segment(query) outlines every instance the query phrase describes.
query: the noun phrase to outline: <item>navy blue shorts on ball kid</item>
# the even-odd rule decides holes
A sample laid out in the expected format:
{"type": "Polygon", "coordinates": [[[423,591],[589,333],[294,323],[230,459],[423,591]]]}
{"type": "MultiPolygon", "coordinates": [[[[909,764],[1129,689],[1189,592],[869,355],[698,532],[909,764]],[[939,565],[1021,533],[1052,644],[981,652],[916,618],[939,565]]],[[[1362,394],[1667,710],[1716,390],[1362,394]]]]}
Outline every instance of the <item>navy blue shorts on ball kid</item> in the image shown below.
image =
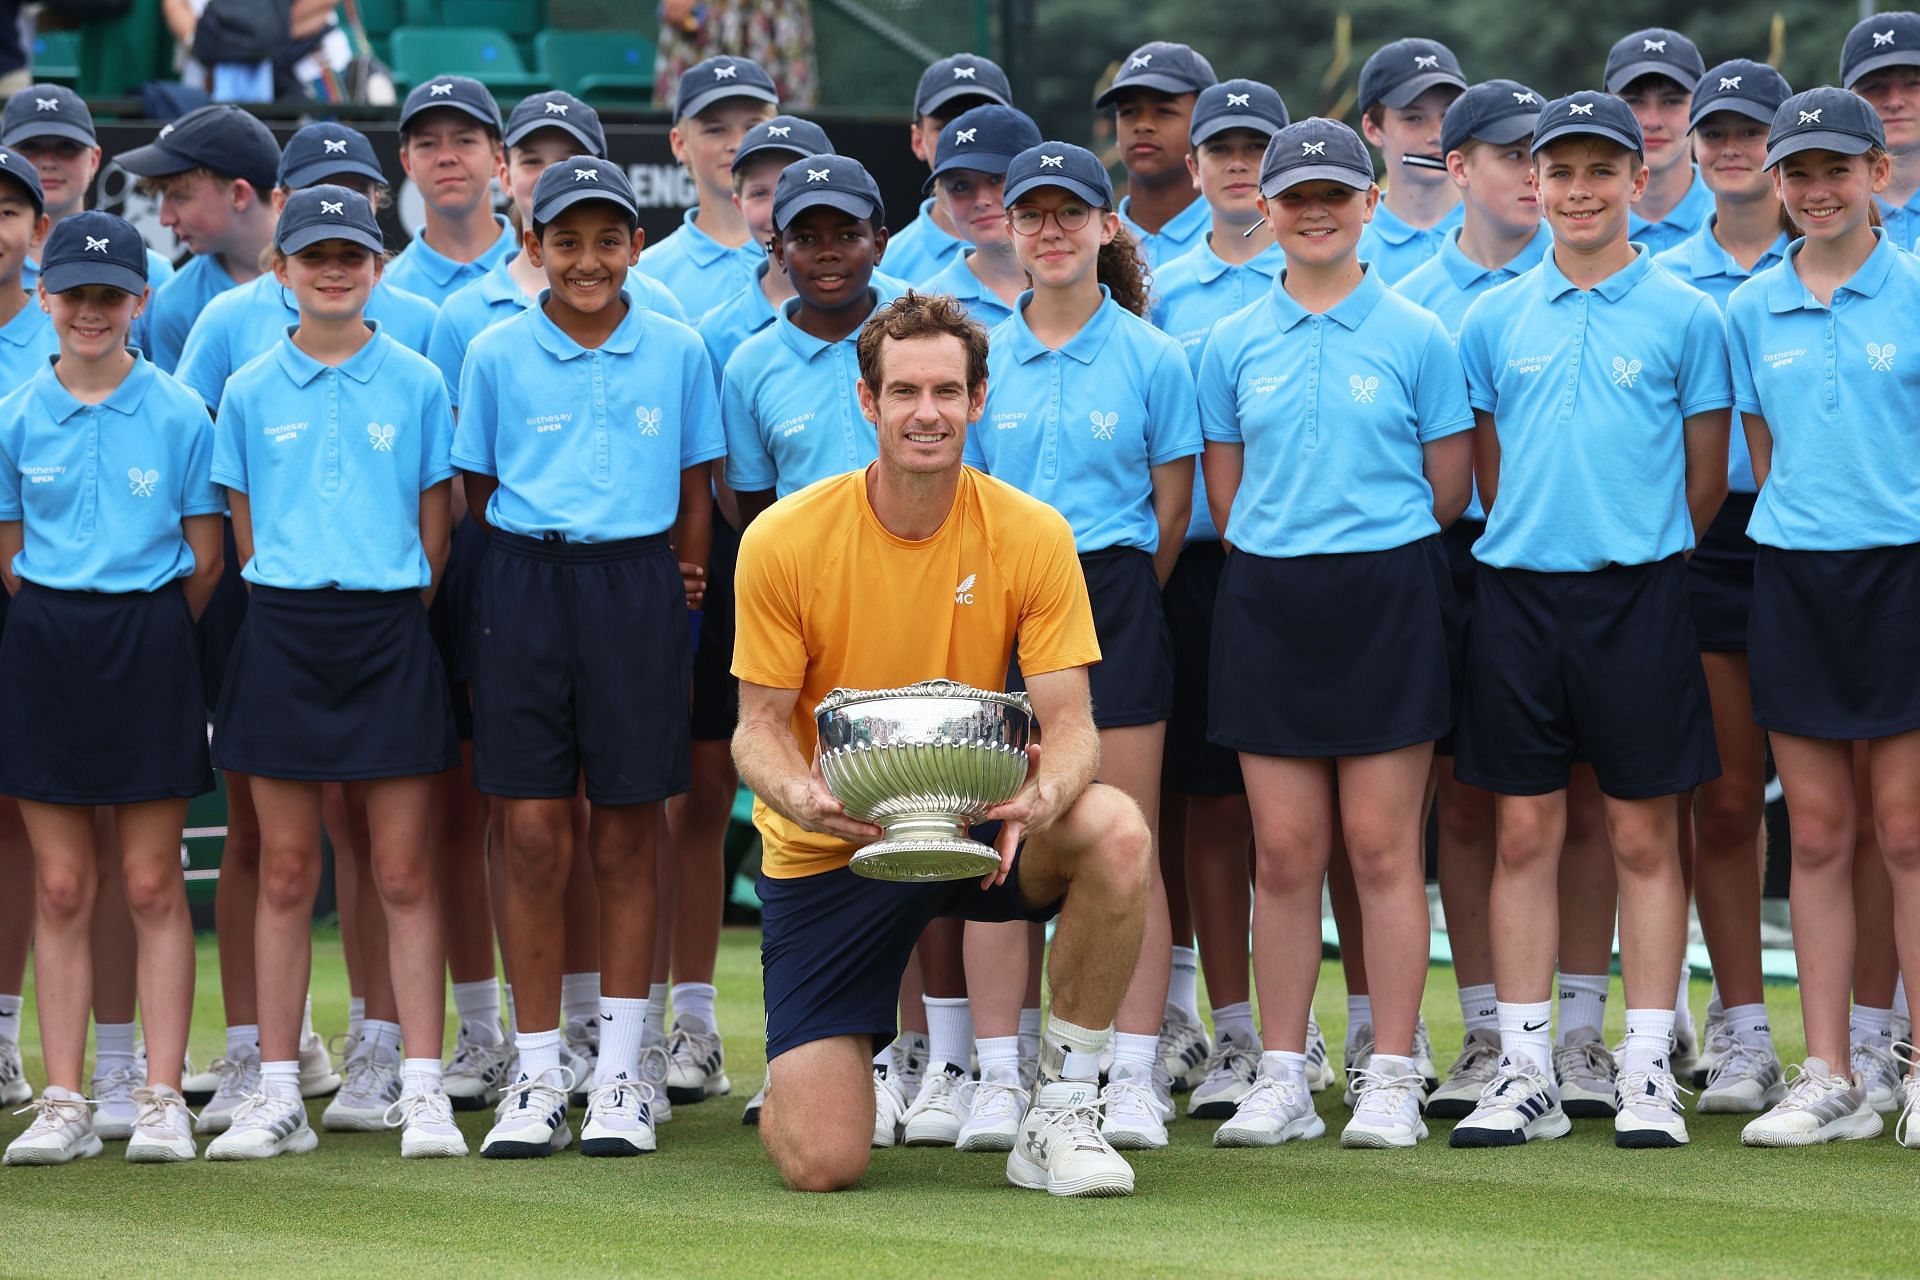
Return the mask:
{"type": "Polygon", "coordinates": [[[1237,753],[1210,741],[1207,732],[1212,636],[1219,585],[1227,555],[1219,540],[1192,541],[1185,546],[1161,594],[1173,650],[1173,707],[1168,723],[1165,756],[1166,773],[1176,790],[1188,796],[1240,795],[1245,790],[1237,753]]]}
{"type": "Polygon", "coordinates": [[[628,805],[661,800],[688,790],[690,769],[689,714],[690,638],[684,586],[666,535],[604,543],[576,543],[495,532],[484,565],[473,685],[475,718],[475,787],[482,792],[512,798],[562,799],[574,795],[584,774],[586,798],[593,804],[628,805]]]}
{"type": "Polygon", "coordinates": [[[196,626],[207,712],[210,716],[218,704],[233,648],[246,613],[249,593],[241,572],[243,565],[234,536],[232,521],[230,517],[223,520],[223,568],[221,577],[196,626]]]}
{"type": "Polygon", "coordinates": [[[1611,566],[1588,572],[1540,572],[1482,566],[1477,577],[1474,619],[1468,642],[1468,673],[1455,764],[1456,779],[1504,795],[1541,795],[1565,788],[1574,762],[1592,764],[1602,793],[1618,799],[1644,799],[1681,793],[1715,778],[1720,772],[1705,678],[1691,617],[1687,568],[1677,554],[1650,565],[1611,566]]]}
{"type": "Polygon", "coordinates": [[[0,644],[0,744],[0,794],[47,803],[85,805],[126,804],[195,796],[213,790],[194,624],[178,581],[152,592],[106,593],[54,590],[23,581],[0,644]]]}
{"type": "Polygon", "coordinates": [[[1688,562],[1691,609],[1701,651],[1743,653],[1748,649],[1749,618],[1752,604],[1757,546],[1746,532],[1755,507],[1756,494],[1730,492],[1688,562]]]}
{"type": "Polygon", "coordinates": [[[221,769],[250,775],[302,781],[351,781],[430,774],[457,767],[461,758],[453,729],[447,678],[430,634],[426,609],[418,591],[295,590],[255,585],[234,649],[215,718],[215,761],[221,769]]]}
{"type": "Polygon", "coordinates": [[[734,578],[741,536],[715,506],[713,513],[708,575],[699,643],[693,658],[691,738],[702,741],[730,740],[738,721],[739,685],[731,670],[735,625],[734,578]]]}

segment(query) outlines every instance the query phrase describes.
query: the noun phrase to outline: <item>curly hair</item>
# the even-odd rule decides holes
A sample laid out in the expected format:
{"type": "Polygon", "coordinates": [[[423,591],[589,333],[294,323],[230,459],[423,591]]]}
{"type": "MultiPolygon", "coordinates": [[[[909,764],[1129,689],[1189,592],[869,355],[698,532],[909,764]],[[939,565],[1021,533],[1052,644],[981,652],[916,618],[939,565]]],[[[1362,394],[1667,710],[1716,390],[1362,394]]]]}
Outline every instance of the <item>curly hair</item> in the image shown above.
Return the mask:
{"type": "Polygon", "coordinates": [[[985,328],[970,317],[962,304],[949,295],[911,290],[878,309],[864,325],[855,343],[861,378],[875,394],[882,388],[881,347],[886,340],[901,341],[944,334],[958,338],[966,352],[967,387],[970,392],[987,378],[988,337],[985,328]]]}
{"type": "Polygon", "coordinates": [[[1114,301],[1137,316],[1144,318],[1148,316],[1150,302],[1147,268],[1132,233],[1123,223],[1112,241],[1101,247],[1097,260],[1097,277],[1100,284],[1107,286],[1114,301]]]}

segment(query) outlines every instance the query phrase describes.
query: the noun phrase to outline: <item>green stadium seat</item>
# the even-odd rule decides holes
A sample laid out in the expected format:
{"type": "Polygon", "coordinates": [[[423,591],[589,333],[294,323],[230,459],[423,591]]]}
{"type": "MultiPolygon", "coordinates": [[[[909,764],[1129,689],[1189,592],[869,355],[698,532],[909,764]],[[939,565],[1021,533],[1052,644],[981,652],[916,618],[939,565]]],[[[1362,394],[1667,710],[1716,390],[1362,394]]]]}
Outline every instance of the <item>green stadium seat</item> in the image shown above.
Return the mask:
{"type": "Polygon", "coordinates": [[[547,78],[529,72],[518,48],[510,37],[494,27],[443,27],[425,28],[406,26],[395,31],[392,40],[392,72],[399,83],[410,87],[434,76],[458,74],[472,76],[496,91],[522,95],[546,86],[547,78]]]}
{"type": "Polygon", "coordinates": [[[79,37],[77,32],[68,30],[51,30],[34,34],[31,49],[33,74],[36,80],[72,86],[79,76],[79,37]]]}
{"type": "Polygon", "coordinates": [[[453,0],[450,4],[443,1],[443,14],[448,17],[457,16],[462,25],[486,26],[502,30],[525,47],[546,25],[546,6],[543,0],[453,0]]]}
{"type": "Polygon", "coordinates": [[[613,30],[545,30],[535,38],[537,58],[542,73],[554,86],[590,100],[630,102],[650,98],[654,81],[655,45],[647,35],[637,31],[613,30]]]}
{"type": "Polygon", "coordinates": [[[383,40],[408,20],[403,10],[403,0],[356,0],[356,9],[362,25],[370,39],[383,40]]]}

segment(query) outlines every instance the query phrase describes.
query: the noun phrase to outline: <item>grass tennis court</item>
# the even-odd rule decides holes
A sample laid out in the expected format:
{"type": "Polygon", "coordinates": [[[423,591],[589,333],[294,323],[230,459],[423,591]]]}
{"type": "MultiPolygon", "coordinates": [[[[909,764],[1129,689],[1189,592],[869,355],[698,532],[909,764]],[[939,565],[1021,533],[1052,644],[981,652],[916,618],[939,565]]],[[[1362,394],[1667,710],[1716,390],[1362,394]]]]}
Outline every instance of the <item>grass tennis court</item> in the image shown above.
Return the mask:
{"type": "MultiPolygon", "coordinates": [[[[993,1276],[1516,1275],[1856,1275],[1911,1271],[1920,1240],[1920,1156],[1890,1139],[1797,1151],[1745,1151],[1737,1145],[1741,1117],[1689,1116],[1694,1146],[1674,1153],[1617,1151],[1606,1123],[1578,1120],[1569,1139],[1512,1151],[1450,1151],[1443,1124],[1414,1152],[1342,1151],[1333,1136],[1345,1118],[1337,1089],[1318,1095],[1329,1138],[1265,1151],[1214,1151],[1209,1122],[1175,1121],[1169,1151],[1135,1155],[1139,1191],[1131,1200],[1059,1201],[1006,1186],[1000,1157],[908,1148],[881,1151],[861,1188],[826,1198],[784,1192],[738,1113],[761,1076],[757,932],[728,930],[717,977],[734,1097],[676,1110],[653,1157],[592,1161],[569,1152],[541,1162],[400,1161],[397,1136],[322,1134],[318,1153],[244,1165],[126,1166],[115,1143],[103,1157],[65,1169],[0,1169],[0,1276],[349,1275],[993,1276]]],[[[324,1034],[344,1027],[346,990],[336,935],[328,929],[315,941],[315,1020],[324,1034]]],[[[223,1045],[212,938],[202,938],[194,1058],[206,1063],[223,1045]]],[[[1425,1007],[1443,1069],[1460,1036],[1450,970],[1435,969],[1425,1007]]],[[[1800,1056],[1798,1000],[1792,987],[1768,987],[1768,1003],[1782,1053],[1800,1056]]],[[[1345,1002],[1339,966],[1330,962],[1322,971],[1319,1017],[1337,1053],[1345,1002]]],[[[475,1151],[491,1113],[466,1113],[461,1123],[475,1151]]],[[[31,1017],[25,1047],[30,1078],[42,1080],[31,1017]]],[[[20,1132],[26,1117],[2,1116],[0,1143],[20,1132]]]]}

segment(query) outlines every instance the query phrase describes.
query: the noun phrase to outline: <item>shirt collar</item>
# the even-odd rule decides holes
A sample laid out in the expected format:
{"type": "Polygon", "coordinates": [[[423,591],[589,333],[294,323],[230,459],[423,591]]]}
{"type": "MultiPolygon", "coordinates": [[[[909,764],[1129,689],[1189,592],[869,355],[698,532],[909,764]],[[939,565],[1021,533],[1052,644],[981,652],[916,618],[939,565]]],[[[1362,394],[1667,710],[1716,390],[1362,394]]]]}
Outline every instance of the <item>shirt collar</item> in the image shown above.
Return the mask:
{"type": "MultiPolygon", "coordinates": [[[[785,343],[805,360],[810,362],[821,353],[837,344],[820,339],[799,328],[792,318],[802,300],[796,297],[785,302],[780,309],[776,327],[785,343]]],[[[882,302],[881,291],[870,284],[867,290],[870,305],[867,314],[869,318],[882,302]]],[[[852,342],[857,335],[856,331],[840,342],[852,342]]]]}
{"type": "Polygon", "coordinates": [[[384,340],[379,321],[367,320],[368,327],[374,331],[371,338],[352,356],[338,365],[330,366],[322,363],[300,349],[291,339],[297,325],[287,325],[284,336],[275,349],[280,366],[297,386],[305,387],[330,367],[363,384],[369,383],[384,361],[390,342],[384,340]]]}
{"type": "MultiPolygon", "coordinates": [[[[1085,365],[1092,365],[1115,327],[1120,307],[1112,301],[1109,287],[1101,285],[1102,304],[1079,332],[1057,350],[1085,365]]],[[[1032,332],[1027,323],[1025,311],[1033,296],[1033,290],[1026,290],[1016,301],[1013,310],[1015,324],[1013,342],[1015,358],[1022,363],[1027,363],[1055,349],[1047,347],[1032,332]]]]}
{"type": "Polygon", "coordinates": [[[1307,312],[1284,288],[1285,272],[1281,272],[1274,277],[1269,295],[1270,302],[1277,315],[1280,330],[1289,330],[1317,314],[1322,314],[1350,331],[1357,330],[1388,290],[1377,269],[1369,267],[1365,271],[1359,285],[1337,304],[1324,313],[1307,312]]]}
{"type": "MultiPolygon", "coordinates": [[[[1200,284],[1210,285],[1235,268],[1217,254],[1212,245],[1212,233],[1208,232],[1201,240],[1196,261],[1196,276],[1200,284]]],[[[1239,266],[1254,270],[1272,280],[1284,267],[1284,253],[1277,243],[1269,243],[1260,253],[1239,266]]]]}
{"type": "Polygon", "coordinates": [[[510,264],[519,257],[519,250],[513,250],[502,256],[480,279],[478,286],[482,298],[490,305],[497,305],[504,302],[513,302],[524,308],[530,303],[510,274],[510,264]]]}
{"type": "Polygon", "coordinates": [[[1694,165],[1692,183],[1679,202],[1660,220],[1648,220],[1630,209],[1629,218],[1629,236],[1634,236],[1649,226],[1667,226],[1689,234],[1710,220],[1714,213],[1715,203],[1712,193],[1694,165]]]}
{"type": "Polygon", "coordinates": [[[615,329],[597,348],[586,348],[562,330],[545,311],[544,305],[552,291],[544,288],[529,306],[534,317],[535,340],[557,360],[568,361],[593,350],[619,355],[631,354],[638,346],[647,306],[630,286],[623,286],[619,295],[627,306],[627,312],[615,329]]]}
{"type": "Polygon", "coordinates": [[[32,340],[46,320],[45,314],[40,311],[33,296],[29,294],[28,302],[13,318],[0,328],[0,339],[16,347],[24,347],[32,340]]]}
{"type": "Polygon", "coordinates": [[[740,255],[745,251],[758,249],[750,238],[743,246],[731,248],[721,243],[695,225],[697,208],[685,210],[680,232],[687,240],[687,254],[696,266],[705,268],[727,257],[740,255]]]}
{"type": "Polygon", "coordinates": [[[1785,233],[1780,233],[1750,271],[1736,260],[1714,236],[1717,215],[1709,218],[1676,249],[1678,259],[1685,261],[1691,274],[1696,278],[1719,277],[1745,278],[1767,268],[1785,256],[1789,241],[1785,233]]]}
{"type": "Polygon", "coordinates": [[[1908,199],[1904,204],[1896,205],[1879,196],[1875,197],[1883,214],[1891,212],[1906,215],[1920,214],[1920,190],[1916,190],[1915,194],[1908,199]]]}
{"type": "MultiPolygon", "coordinates": [[[[1593,291],[1599,293],[1607,302],[1616,302],[1646,277],[1652,263],[1652,255],[1645,245],[1634,244],[1635,257],[1628,264],[1595,285],[1593,291]]],[[[1544,253],[1538,268],[1548,301],[1556,300],[1565,294],[1580,291],[1560,270],[1552,253],[1544,253]]]]}
{"type": "Polygon", "coordinates": [[[954,244],[966,244],[964,240],[946,231],[934,217],[935,199],[927,198],[922,201],[916,220],[922,224],[921,233],[931,237],[935,250],[944,250],[946,246],[954,244]]]}
{"type": "Polygon", "coordinates": [[[1543,219],[1533,236],[1516,256],[1501,268],[1487,268],[1469,257],[1457,246],[1462,229],[1455,229],[1446,236],[1438,255],[1445,270],[1458,290],[1467,291],[1490,279],[1495,282],[1523,273],[1538,264],[1553,244],[1551,232],[1543,219]]]}
{"type": "Polygon", "coordinates": [[[495,220],[500,228],[500,237],[470,265],[452,260],[431,247],[426,240],[424,226],[416,231],[405,252],[416,257],[419,268],[437,287],[444,288],[453,282],[459,273],[471,265],[477,265],[484,269],[490,268],[514,253],[517,241],[506,218],[496,213],[495,220]]]}
{"type": "Polygon", "coordinates": [[[1121,198],[1116,212],[1139,237],[1149,237],[1178,242],[1186,242],[1201,234],[1204,227],[1211,219],[1211,213],[1204,199],[1198,197],[1165,223],[1158,232],[1147,232],[1132,220],[1130,215],[1131,195],[1121,198]]]}
{"type": "MultiPolygon", "coordinates": [[[[1805,239],[1795,239],[1787,249],[1784,259],[1771,276],[1767,291],[1768,309],[1775,313],[1784,313],[1800,309],[1827,310],[1810,292],[1800,278],[1794,265],[1796,257],[1805,244],[1805,239]]],[[[1858,270],[1839,288],[1864,297],[1875,296],[1886,282],[1895,262],[1895,255],[1902,253],[1882,228],[1873,228],[1876,246],[1858,270]]]]}
{"type": "Polygon", "coordinates": [[[60,381],[53,367],[56,357],[50,356],[47,364],[35,381],[36,392],[44,408],[55,421],[63,423],[82,410],[91,407],[105,408],[129,417],[137,413],[155,375],[154,367],[148,360],[136,358],[129,373],[107,398],[93,407],[76,400],[60,381]]]}

